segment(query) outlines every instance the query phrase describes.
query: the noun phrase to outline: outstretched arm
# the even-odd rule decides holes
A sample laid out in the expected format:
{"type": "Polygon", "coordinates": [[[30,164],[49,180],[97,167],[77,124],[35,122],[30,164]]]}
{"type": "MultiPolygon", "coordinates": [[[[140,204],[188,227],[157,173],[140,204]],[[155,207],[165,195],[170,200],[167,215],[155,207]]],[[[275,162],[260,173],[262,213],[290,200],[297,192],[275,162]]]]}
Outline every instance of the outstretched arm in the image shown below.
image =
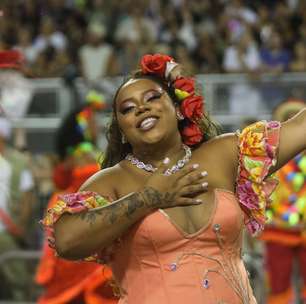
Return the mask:
{"type": "Polygon", "coordinates": [[[306,107],[297,114],[286,122],[282,123],[280,132],[279,149],[276,166],[272,167],[270,173],[277,171],[279,169],[295,156],[301,152],[306,149],[306,107]]]}

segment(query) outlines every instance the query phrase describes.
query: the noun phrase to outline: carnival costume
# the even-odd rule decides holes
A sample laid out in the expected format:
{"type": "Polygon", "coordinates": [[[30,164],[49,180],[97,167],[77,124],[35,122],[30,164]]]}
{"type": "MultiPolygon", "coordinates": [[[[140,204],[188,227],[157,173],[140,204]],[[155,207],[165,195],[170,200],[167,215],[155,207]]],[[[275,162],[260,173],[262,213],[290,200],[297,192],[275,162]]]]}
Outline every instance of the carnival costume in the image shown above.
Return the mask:
{"type": "MultiPolygon", "coordinates": [[[[276,163],[280,124],[276,122],[259,122],[236,134],[239,145],[239,170],[237,174],[237,184],[235,193],[224,189],[215,189],[214,193],[215,197],[214,210],[207,225],[191,235],[185,232],[160,209],[152,213],[136,223],[108,248],[85,259],[109,264],[119,287],[120,304],[182,304],[187,302],[196,304],[205,303],[256,304],[249,282],[248,276],[241,257],[242,235],[245,224],[251,234],[257,234],[262,230],[265,222],[265,210],[271,193],[276,185],[274,178],[267,177],[269,169],[276,163]]],[[[202,114],[203,100],[195,94],[192,80],[180,78],[176,80],[176,93],[180,96],[182,117],[187,120],[182,132],[182,137],[185,144],[191,146],[200,142],[204,135],[200,120],[202,114]]],[[[53,233],[54,224],[64,212],[75,213],[110,204],[113,199],[91,192],[81,192],[61,196],[55,208],[49,209],[43,222],[50,234],[50,245],[54,244],[53,233]]],[[[167,68],[162,69],[163,62],[173,62],[168,56],[165,61],[157,55],[157,61],[152,57],[144,57],[143,61],[151,62],[150,69],[143,68],[143,73],[154,68],[161,70],[161,76],[167,68]]]]}
{"type": "MultiPolygon", "coordinates": [[[[301,291],[301,296],[306,300],[306,238],[305,231],[306,209],[306,153],[304,152],[294,158],[276,172],[276,176],[279,180],[279,184],[272,196],[272,202],[266,212],[268,220],[266,228],[260,239],[265,241],[266,253],[266,267],[268,272],[269,290],[268,304],[288,304],[293,300],[294,292],[291,284],[294,260],[297,260],[299,268],[299,275],[303,278],[304,284],[301,291]]],[[[305,107],[305,103],[301,101],[289,100],[279,106],[276,111],[278,115],[274,115],[276,119],[282,120],[287,119],[286,114],[290,113],[293,114],[305,107]]]]}
{"type": "MultiPolygon", "coordinates": [[[[49,247],[46,239],[43,249],[43,253],[36,273],[35,282],[44,287],[44,292],[39,298],[37,303],[42,304],[62,304],[73,303],[96,304],[115,304],[118,300],[114,297],[112,288],[110,284],[110,280],[112,276],[111,270],[107,266],[85,262],[76,262],[65,260],[55,255],[55,251],[49,247]]],[[[92,163],[72,168],[69,172],[69,180],[62,180],[68,175],[58,176],[59,185],[63,185],[69,183],[69,185],[66,189],[54,194],[49,201],[48,208],[57,208],[58,197],[63,194],[77,191],[86,180],[100,169],[99,165],[94,160],[97,157],[93,157],[92,163]]],[[[76,125],[77,131],[82,133],[83,137],[88,141],[81,142],[77,145],[73,147],[68,147],[68,154],[76,158],[79,158],[88,153],[99,156],[90,140],[90,135],[88,132],[88,119],[93,112],[92,103],[89,102],[87,106],[83,108],[81,112],[77,113],[76,119],[77,123],[76,125]]],[[[100,105],[95,104],[94,109],[101,109],[100,105]]],[[[57,174],[61,171],[57,168],[57,174]]]]}

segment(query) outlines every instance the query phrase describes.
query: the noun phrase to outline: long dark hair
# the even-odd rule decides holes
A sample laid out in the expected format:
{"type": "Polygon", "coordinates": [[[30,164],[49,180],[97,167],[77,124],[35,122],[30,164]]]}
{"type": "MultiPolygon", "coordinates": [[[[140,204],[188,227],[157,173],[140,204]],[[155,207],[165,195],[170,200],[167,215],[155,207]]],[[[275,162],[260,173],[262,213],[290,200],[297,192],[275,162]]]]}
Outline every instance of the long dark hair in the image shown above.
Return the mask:
{"type": "MultiPolygon", "coordinates": [[[[149,79],[155,82],[161,86],[168,94],[172,100],[175,106],[178,105],[179,102],[174,92],[174,87],[170,83],[159,77],[152,75],[143,75],[140,71],[136,71],[131,75],[124,80],[117,90],[114,96],[113,101],[113,109],[111,121],[107,130],[106,135],[107,140],[108,144],[104,157],[101,163],[101,168],[107,168],[113,166],[118,163],[125,158],[127,154],[132,152],[132,146],[128,143],[122,143],[122,135],[118,123],[116,115],[116,100],[119,93],[121,89],[129,80],[134,79],[149,79]]],[[[205,142],[221,133],[221,129],[209,116],[205,111],[202,121],[200,122],[204,132],[204,136],[201,142],[194,147],[198,146],[202,143],[205,142]]],[[[178,121],[178,127],[180,131],[183,129],[186,124],[185,120],[181,121],[178,121]]]]}
{"type": "Polygon", "coordinates": [[[85,137],[83,132],[79,128],[77,120],[77,114],[89,106],[85,104],[80,106],[68,113],[66,115],[61,122],[61,123],[55,134],[55,149],[57,153],[61,160],[64,160],[68,154],[70,148],[72,148],[85,141],[89,141],[85,137]]]}

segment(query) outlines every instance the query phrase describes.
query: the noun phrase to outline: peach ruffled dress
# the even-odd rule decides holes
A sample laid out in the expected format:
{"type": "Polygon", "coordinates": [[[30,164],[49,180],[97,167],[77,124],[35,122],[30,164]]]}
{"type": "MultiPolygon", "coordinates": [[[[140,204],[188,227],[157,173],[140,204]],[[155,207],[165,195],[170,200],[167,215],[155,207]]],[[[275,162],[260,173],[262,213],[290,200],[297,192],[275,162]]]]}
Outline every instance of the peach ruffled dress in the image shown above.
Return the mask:
{"type": "MultiPolygon", "coordinates": [[[[120,304],[183,304],[187,303],[198,304],[252,304],[256,303],[249,282],[248,275],[243,263],[241,255],[243,228],[245,224],[252,235],[263,229],[265,206],[276,183],[273,179],[267,178],[267,174],[270,167],[275,164],[279,130],[279,124],[275,122],[260,122],[246,128],[242,133],[238,134],[240,153],[236,193],[221,189],[215,189],[215,202],[214,211],[208,224],[194,234],[187,234],[160,209],[147,216],[133,226],[111,248],[90,258],[93,259],[107,261],[111,268],[120,290],[120,304]]],[[[84,192],[69,195],[61,198],[58,210],[50,209],[44,220],[44,224],[51,229],[55,221],[65,212],[73,213],[105,204],[105,200],[93,192],[84,192]]]]}

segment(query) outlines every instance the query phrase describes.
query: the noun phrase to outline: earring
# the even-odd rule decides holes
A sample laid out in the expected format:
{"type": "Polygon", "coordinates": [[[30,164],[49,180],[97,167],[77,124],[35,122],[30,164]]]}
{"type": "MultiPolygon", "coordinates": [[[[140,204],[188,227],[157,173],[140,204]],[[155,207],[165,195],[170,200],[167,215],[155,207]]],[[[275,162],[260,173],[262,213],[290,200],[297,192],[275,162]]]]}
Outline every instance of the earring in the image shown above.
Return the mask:
{"type": "Polygon", "coordinates": [[[127,142],[127,140],[124,134],[122,132],[121,134],[121,140],[122,144],[126,144],[127,142]]]}
{"type": "Polygon", "coordinates": [[[185,117],[183,115],[180,110],[176,110],[176,116],[179,121],[185,120],[184,119],[185,117]]]}

